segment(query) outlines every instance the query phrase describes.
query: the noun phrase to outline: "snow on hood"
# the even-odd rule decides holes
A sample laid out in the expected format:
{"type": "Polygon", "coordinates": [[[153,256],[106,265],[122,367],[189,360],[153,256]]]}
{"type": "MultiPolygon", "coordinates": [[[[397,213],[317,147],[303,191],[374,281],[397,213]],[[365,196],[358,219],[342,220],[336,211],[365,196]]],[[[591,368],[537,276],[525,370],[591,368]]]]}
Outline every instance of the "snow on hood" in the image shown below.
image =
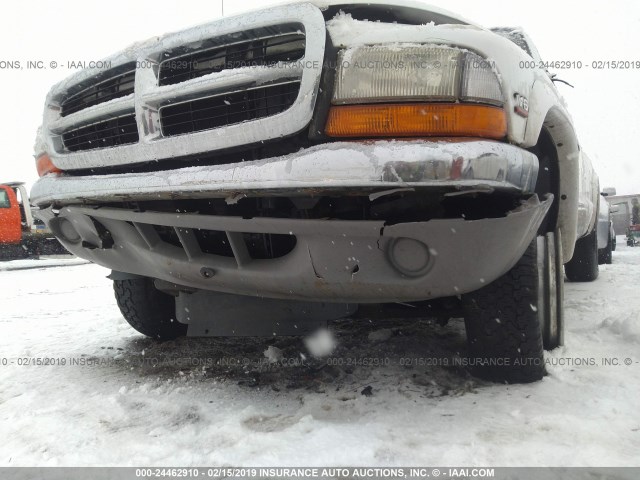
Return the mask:
{"type": "Polygon", "coordinates": [[[475,24],[458,14],[439,7],[418,1],[408,0],[319,0],[296,0],[280,2],[273,5],[284,5],[300,3],[309,3],[316,6],[322,10],[325,10],[333,6],[340,5],[360,5],[387,6],[396,7],[417,9],[452,18],[463,23],[475,24]]]}
{"type": "MultiPolygon", "coordinates": [[[[218,23],[222,24],[230,19],[245,16],[256,16],[260,12],[272,8],[306,4],[314,5],[321,10],[326,10],[332,6],[343,5],[376,5],[417,9],[451,18],[457,21],[478,26],[456,14],[434,6],[412,0],[357,0],[353,1],[345,0],[295,0],[291,1],[279,2],[255,9],[250,9],[237,15],[217,19],[197,25],[186,26],[180,29],[138,41],[103,59],[104,62],[111,62],[118,65],[136,60],[144,56],[144,52],[152,50],[158,51],[163,49],[163,44],[167,39],[172,38],[186,30],[195,29],[205,30],[218,23]]],[[[104,70],[97,68],[82,70],[64,79],[56,84],[51,91],[64,91],[81,81],[103,72],[104,70]]],[[[364,22],[366,28],[370,28],[378,22],[364,22]]],[[[462,28],[467,25],[455,25],[462,28]]]]}
{"type": "Polygon", "coordinates": [[[396,43],[401,42],[405,45],[409,39],[424,39],[426,35],[434,41],[439,40],[448,44],[451,40],[447,34],[453,29],[460,30],[472,30],[477,31],[486,29],[473,25],[437,25],[432,22],[425,25],[409,25],[390,23],[385,23],[354,19],[351,13],[340,12],[326,22],[327,28],[335,45],[347,45],[352,46],[383,43],[396,43]]]}

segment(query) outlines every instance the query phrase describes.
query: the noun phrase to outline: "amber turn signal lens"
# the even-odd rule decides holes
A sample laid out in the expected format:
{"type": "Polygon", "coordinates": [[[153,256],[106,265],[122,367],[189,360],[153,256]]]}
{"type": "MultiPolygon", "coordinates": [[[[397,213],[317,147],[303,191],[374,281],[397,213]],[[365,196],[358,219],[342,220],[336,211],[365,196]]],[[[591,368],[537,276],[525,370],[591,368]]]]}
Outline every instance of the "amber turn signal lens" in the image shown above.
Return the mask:
{"type": "Polygon", "coordinates": [[[47,154],[41,154],[36,160],[36,166],[38,174],[41,177],[47,174],[52,173],[62,173],[62,170],[58,169],[53,163],[50,158],[47,154]]]}
{"type": "Polygon", "coordinates": [[[505,137],[507,132],[506,115],[502,108],[484,105],[464,104],[430,104],[411,103],[407,104],[348,105],[331,106],[325,130],[326,134],[333,137],[409,137],[432,136],[465,136],[498,139],[505,137]]]}

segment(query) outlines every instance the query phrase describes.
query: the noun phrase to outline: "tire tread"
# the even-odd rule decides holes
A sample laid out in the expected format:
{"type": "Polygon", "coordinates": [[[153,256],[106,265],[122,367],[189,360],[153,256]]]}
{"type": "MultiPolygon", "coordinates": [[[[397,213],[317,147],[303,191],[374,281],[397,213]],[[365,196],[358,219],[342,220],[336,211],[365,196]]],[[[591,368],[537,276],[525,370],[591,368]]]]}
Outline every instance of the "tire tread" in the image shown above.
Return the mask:
{"type": "Polygon", "coordinates": [[[508,359],[509,366],[482,366],[474,370],[477,375],[488,380],[512,383],[526,383],[540,380],[545,374],[542,332],[537,308],[538,296],[537,244],[535,239],[518,263],[507,273],[489,285],[471,294],[465,302],[465,319],[470,356],[489,360],[500,358],[508,359]]]}
{"type": "Polygon", "coordinates": [[[137,279],[114,280],[113,285],[117,303],[124,318],[135,330],[147,336],[161,340],[173,339],[186,334],[187,326],[175,320],[175,302],[172,297],[157,290],[154,286],[151,279],[145,278],[135,278],[137,279]]]}
{"type": "Polygon", "coordinates": [[[573,282],[590,282],[596,280],[599,274],[597,240],[597,233],[595,228],[591,233],[577,240],[575,246],[574,254],[571,260],[565,264],[565,272],[568,279],[573,282]]]}

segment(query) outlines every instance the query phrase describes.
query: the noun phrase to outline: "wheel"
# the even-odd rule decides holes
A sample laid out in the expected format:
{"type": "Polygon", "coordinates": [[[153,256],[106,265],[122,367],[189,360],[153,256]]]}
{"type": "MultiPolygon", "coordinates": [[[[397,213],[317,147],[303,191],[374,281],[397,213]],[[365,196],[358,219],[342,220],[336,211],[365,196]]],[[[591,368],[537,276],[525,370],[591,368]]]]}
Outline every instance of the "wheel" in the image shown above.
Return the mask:
{"type": "Polygon", "coordinates": [[[463,297],[463,304],[469,354],[469,362],[475,375],[491,381],[514,383],[526,383],[540,380],[545,374],[543,348],[553,349],[563,343],[563,285],[562,262],[559,235],[548,233],[533,241],[518,263],[507,273],[487,286],[463,297]]]}
{"type": "Polygon", "coordinates": [[[617,246],[617,239],[615,235],[612,238],[612,251],[615,251],[617,246]]]}
{"type": "Polygon", "coordinates": [[[586,236],[577,240],[575,247],[573,258],[565,265],[565,272],[569,280],[573,282],[588,282],[596,280],[599,273],[598,262],[597,233],[595,229],[586,236]]]}
{"type": "Polygon", "coordinates": [[[607,245],[604,249],[598,250],[598,264],[612,264],[612,254],[613,248],[612,241],[611,237],[609,237],[607,245]]]}
{"type": "Polygon", "coordinates": [[[116,299],[121,312],[127,322],[137,331],[147,336],[160,340],[169,340],[186,335],[187,325],[178,322],[175,318],[175,302],[174,298],[156,289],[151,278],[140,277],[132,279],[114,280],[114,290],[116,299]]]}
{"type": "Polygon", "coordinates": [[[561,234],[559,230],[554,233],[548,233],[543,237],[538,237],[538,248],[537,252],[538,264],[538,269],[544,273],[544,281],[539,282],[539,288],[544,294],[538,298],[538,309],[542,308],[543,310],[540,316],[542,323],[543,345],[545,350],[552,350],[564,344],[564,270],[561,238],[561,234]]]}

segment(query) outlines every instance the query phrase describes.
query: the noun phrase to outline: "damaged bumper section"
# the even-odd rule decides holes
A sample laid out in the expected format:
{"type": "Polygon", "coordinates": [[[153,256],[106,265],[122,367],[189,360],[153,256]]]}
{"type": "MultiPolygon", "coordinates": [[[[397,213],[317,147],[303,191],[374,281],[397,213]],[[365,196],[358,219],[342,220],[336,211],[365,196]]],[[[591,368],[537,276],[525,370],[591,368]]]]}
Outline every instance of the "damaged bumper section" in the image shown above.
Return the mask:
{"type": "Polygon", "coordinates": [[[77,255],[116,271],[151,277],[187,288],[280,299],[345,303],[379,303],[423,300],[460,294],[475,290],[501,276],[515,264],[529,245],[552,202],[552,197],[540,201],[532,194],[521,206],[500,217],[476,220],[442,219],[386,225],[384,221],[230,217],[192,213],[143,212],[122,208],[67,206],[57,210],[50,208],[41,210],[40,215],[68,250],[77,255]],[[280,236],[279,249],[267,258],[252,248],[255,236],[280,236]],[[217,248],[211,249],[212,242],[217,243],[217,248]]]}
{"type": "Polygon", "coordinates": [[[335,142],[304,149],[297,153],[256,161],[162,171],[84,176],[44,176],[35,185],[30,196],[41,208],[39,215],[70,252],[113,270],[148,277],[189,289],[277,299],[341,303],[378,303],[425,300],[471,292],[501,276],[512,267],[528,247],[552,202],[550,198],[540,202],[534,192],[538,169],[537,156],[520,148],[495,141],[471,140],[430,140],[335,142]],[[522,205],[468,219],[461,215],[426,214],[408,205],[400,211],[417,215],[394,218],[385,214],[361,218],[327,214],[291,216],[228,213],[192,207],[181,213],[166,208],[154,209],[162,200],[233,204],[245,197],[278,197],[351,199],[359,197],[374,203],[382,196],[410,190],[418,200],[436,192],[439,197],[495,194],[523,200],[522,205]]]}

